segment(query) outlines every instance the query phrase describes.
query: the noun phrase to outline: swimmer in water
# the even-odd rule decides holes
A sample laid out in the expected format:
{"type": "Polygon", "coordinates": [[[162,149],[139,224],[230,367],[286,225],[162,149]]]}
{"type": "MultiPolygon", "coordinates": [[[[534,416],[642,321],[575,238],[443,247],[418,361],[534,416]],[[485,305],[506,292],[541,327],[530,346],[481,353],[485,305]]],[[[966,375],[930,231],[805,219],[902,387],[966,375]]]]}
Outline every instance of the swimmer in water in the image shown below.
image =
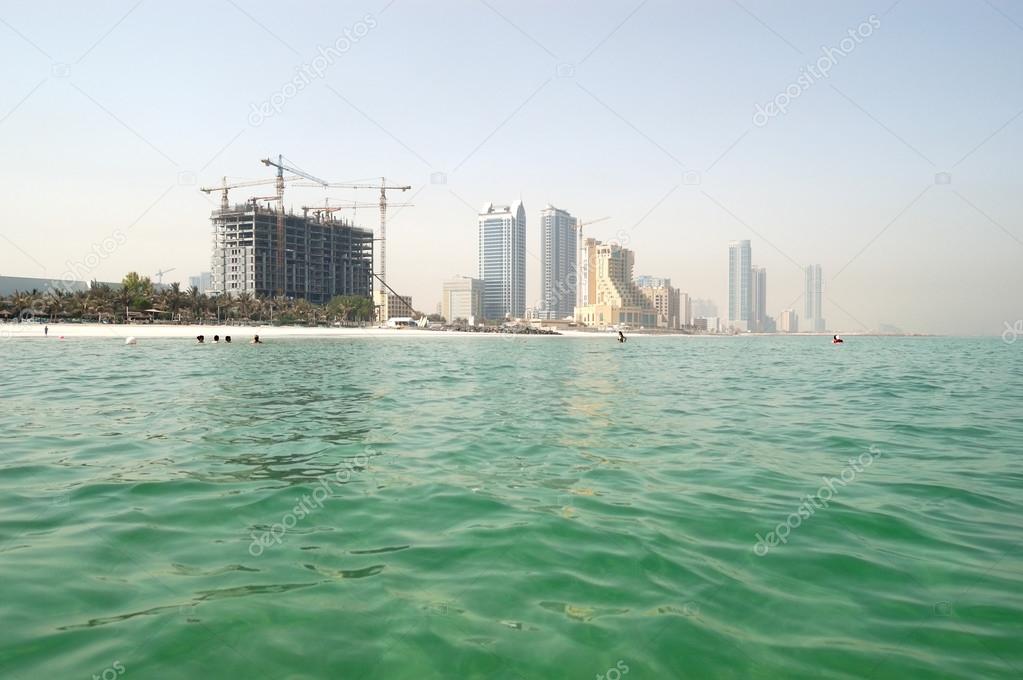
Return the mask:
{"type": "Polygon", "coordinates": [[[213,341],[215,344],[220,342],[220,338],[219,335],[214,335],[213,341]]]}
{"type": "Polygon", "coordinates": [[[622,331],[619,330],[618,335],[618,342],[623,343],[627,341],[627,339],[624,335],[622,331]]]}
{"type": "Polygon", "coordinates": [[[227,343],[231,343],[231,336],[227,335],[229,336],[225,336],[225,342],[227,343]]]}
{"type": "Polygon", "coordinates": [[[259,337],[259,335],[255,335],[252,341],[251,340],[251,344],[263,344],[259,337]]]}
{"type": "Polygon", "coordinates": [[[844,343],[844,339],[843,341],[838,335],[834,335],[833,338],[833,344],[839,344],[844,343]]]}
{"type": "Polygon", "coordinates": [[[197,337],[196,335],[197,344],[204,344],[205,336],[203,335],[198,335],[197,337]]]}

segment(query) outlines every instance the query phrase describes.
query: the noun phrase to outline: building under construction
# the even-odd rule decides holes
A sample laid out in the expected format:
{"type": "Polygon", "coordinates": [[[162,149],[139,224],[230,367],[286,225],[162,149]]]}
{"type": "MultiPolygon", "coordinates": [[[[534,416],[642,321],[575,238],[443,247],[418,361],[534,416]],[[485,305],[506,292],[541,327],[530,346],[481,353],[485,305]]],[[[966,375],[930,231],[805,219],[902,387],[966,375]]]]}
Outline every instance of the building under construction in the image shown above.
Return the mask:
{"type": "Polygon", "coordinates": [[[214,232],[212,264],[212,293],[233,296],[246,292],[259,297],[283,296],[321,304],[338,295],[372,296],[374,232],[355,226],[341,218],[333,218],[331,213],[314,213],[313,217],[284,214],[284,258],[280,260],[278,228],[280,213],[261,207],[252,202],[216,209],[211,215],[214,232]]]}

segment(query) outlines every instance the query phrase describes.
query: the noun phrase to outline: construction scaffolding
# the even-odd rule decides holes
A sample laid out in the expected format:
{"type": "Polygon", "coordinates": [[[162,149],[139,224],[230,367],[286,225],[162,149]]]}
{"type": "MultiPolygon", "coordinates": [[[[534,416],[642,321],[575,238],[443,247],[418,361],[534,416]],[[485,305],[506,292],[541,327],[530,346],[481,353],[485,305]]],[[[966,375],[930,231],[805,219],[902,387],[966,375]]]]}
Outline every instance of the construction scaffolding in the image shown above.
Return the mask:
{"type": "Polygon", "coordinates": [[[213,211],[211,219],[214,229],[212,267],[213,280],[212,291],[233,297],[245,292],[261,298],[282,294],[286,297],[322,304],[339,295],[371,296],[373,288],[373,260],[374,236],[372,230],[357,227],[342,218],[333,218],[330,213],[308,217],[290,213],[284,214],[284,248],[281,252],[278,229],[281,212],[259,207],[255,201],[213,211]]]}

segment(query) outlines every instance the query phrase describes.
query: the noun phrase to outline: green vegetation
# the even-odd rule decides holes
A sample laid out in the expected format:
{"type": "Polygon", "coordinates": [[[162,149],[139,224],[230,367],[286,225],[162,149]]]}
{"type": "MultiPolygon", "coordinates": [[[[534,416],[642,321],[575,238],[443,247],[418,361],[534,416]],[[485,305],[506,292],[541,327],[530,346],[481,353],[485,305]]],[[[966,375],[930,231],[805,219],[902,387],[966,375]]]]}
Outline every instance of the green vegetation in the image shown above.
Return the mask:
{"type": "Polygon", "coordinates": [[[9,297],[0,297],[0,318],[18,319],[41,318],[48,320],[124,323],[128,318],[187,323],[200,322],[249,322],[304,325],[334,323],[358,325],[374,319],[375,311],[371,298],[359,296],[337,296],[325,305],[316,305],[303,299],[257,298],[246,292],[232,298],[209,296],[192,287],[184,290],[176,283],[158,291],[149,278],[130,271],[123,279],[120,288],[115,288],[94,282],[89,291],[72,293],[54,290],[17,292],[9,297]]]}

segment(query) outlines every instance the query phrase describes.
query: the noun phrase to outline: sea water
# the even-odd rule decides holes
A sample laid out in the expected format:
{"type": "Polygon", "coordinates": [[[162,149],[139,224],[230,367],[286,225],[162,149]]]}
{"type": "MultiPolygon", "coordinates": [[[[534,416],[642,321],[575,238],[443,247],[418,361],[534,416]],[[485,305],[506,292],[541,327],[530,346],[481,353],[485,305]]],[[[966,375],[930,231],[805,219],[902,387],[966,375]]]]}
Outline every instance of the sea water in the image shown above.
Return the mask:
{"type": "Polygon", "coordinates": [[[0,344],[0,677],[5,678],[635,678],[1015,678],[1023,676],[1023,346],[995,339],[851,338],[841,347],[817,337],[632,337],[626,345],[607,338],[470,337],[434,334],[384,338],[292,340],[201,347],[183,340],[8,340],[0,344]]]}

